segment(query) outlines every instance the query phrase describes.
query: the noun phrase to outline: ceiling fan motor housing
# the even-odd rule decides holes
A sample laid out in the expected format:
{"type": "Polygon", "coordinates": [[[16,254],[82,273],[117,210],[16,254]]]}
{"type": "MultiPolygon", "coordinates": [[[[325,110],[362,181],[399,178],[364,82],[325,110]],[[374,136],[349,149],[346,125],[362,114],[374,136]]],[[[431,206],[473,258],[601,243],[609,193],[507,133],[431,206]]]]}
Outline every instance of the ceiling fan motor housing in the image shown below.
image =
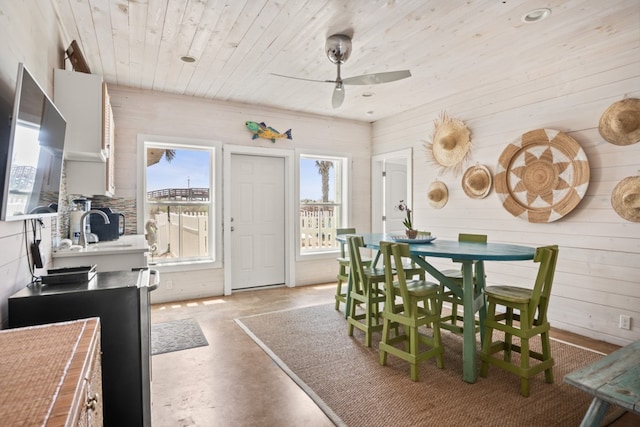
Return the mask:
{"type": "Polygon", "coordinates": [[[351,52],[352,43],[350,37],[342,34],[336,34],[328,37],[325,46],[326,53],[331,62],[343,64],[349,57],[351,52]]]}

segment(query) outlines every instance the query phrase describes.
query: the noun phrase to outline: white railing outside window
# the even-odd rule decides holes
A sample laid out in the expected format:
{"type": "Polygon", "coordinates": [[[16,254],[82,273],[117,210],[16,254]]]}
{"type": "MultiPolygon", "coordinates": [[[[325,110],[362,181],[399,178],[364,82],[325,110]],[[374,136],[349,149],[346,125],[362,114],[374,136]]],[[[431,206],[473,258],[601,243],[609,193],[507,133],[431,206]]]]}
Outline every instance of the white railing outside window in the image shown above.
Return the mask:
{"type": "Polygon", "coordinates": [[[145,139],[143,146],[145,168],[144,193],[144,214],[145,232],[153,237],[149,262],[155,265],[167,265],[176,266],[207,262],[217,262],[216,251],[219,246],[219,236],[213,222],[217,211],[216,206],[220,199],[219,175],[216,171],[216,151],[215,144],[202,141],[186,141],[179,139],[168,141],[162,141],[158,139],[154,141],[145,139]]]}
{"type": "Polygon", "coordinates": [[[155,222],[157,226],[157,242],[151,253],[152,257],[157,258],[205,257],[209,254],[208,241],[208,215],[200,213],[171,213],[168,215],[164,213],[152,215],[152,218],[155,222]]]}
{"type": "Polygon", "coordinates": [[[341,157],[322,155],[301,154],[299,160],[299,255],[308,255],[339,251],[339,245],[335,239],[337,228],[344,227],[343,223],[346,219],[347,199],[347,174],[349,162],[348,157],[341,157]]]}
{"type": "Polygon", "coordinates": [[[306,204],[301,206],[300,216],[299,221],[300,225],[301,247],[301,252],[315,252],[329,250],[333,250],[339,247],[335,239],[336,233],[336,225],[335,206],[312,205],[306,204]]]}

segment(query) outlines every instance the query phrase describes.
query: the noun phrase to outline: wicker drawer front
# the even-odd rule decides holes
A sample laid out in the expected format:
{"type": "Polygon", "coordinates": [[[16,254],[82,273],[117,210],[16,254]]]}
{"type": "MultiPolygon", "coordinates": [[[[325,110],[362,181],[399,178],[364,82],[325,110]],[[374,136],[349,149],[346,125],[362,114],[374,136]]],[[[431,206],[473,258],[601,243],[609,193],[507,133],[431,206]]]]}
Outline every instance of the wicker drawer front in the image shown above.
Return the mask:
{"type": "Polygon", "coordinates": [[[102,404],[100,342],[100,322],[98,318],[88,319],[0,331],[0,382],[3,386],[0,393],[0,425],[38,425],[50,427],[75,426],[102,426],[102,404]]]}
{"type": "Polygon", "coordinates": [[[80,396],[84,396],[85,400],[79,409],[79,416],[75,425],[79,427],[103,427],[103,411],[102,388],[101,359],[101,353],[100,342],[98,341],[93,352],[90,364],[90,368],[87,372],[83,379],[83,388],[80,396]]]}

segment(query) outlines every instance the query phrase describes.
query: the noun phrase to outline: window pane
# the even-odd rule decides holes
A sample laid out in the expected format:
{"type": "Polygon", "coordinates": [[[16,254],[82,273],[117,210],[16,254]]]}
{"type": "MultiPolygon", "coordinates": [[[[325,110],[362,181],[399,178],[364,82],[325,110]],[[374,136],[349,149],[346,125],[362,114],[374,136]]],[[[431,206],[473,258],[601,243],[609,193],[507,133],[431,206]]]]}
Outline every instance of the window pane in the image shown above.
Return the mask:
{"type": "Polygon", "coordinates": [[[145,206],[145,218],[154,222],[156,239],[150,254],[150,262],[157,263],[177,262],[212,259],[214,246],[210,243],[211,235],[210,230],[212,207],[211,185],[212,181],[212,149],[185,149],[179,146],[147,144],[147,170],[145,206]]]}
{"type": "Polygon", "coordinates": [[[335,183],[336,161],[317,158],[301,157],[300,162],[300,200],[303,202],[335,202],[335,183]]]}
{"type": "Polygon", "coordinates": [[[335,237],[336,228],[340,228],[340,220],[342,216],[341,183],[342,159],[301,156],[300,161],[300,175],[299,179],[300,187],[300,250],[302,254],[306,253],[337,250],[338,246],[335,237]]]}

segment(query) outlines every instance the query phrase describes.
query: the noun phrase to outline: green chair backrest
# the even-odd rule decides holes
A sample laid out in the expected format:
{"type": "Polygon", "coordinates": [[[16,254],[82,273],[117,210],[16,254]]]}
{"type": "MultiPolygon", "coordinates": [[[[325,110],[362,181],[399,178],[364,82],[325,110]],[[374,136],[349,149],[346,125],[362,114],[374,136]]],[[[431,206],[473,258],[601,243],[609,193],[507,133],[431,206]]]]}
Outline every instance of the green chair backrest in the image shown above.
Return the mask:
{"type": "Polygon", "coordinates": [[[471,242],[483,243],[487,243],[487,235],[473,234],[464,233],[460,233],[458,237],[458,241],[471,242]]]}
{"type": "Polygon", "coordinates": [[[364,246],[364,240],[362,236],[356,235],[347,236],[347,242],[352,274],[352,289],[358,293],[363,294],[368,291],[368,287],[364,285],[364,265],[361,257],[360,248],[364,246]]]}
{"type": "Polygon", "coordinates": [[[404,308],[405,313],[410,316],[413,314],[413,308],[410,302],[409,292],[407,286],[407,279],[403,265],[403,258],[410,258],[410,246],[406,243],[395,243],[391,247],[395,265],[396,265],[396,273],[404,308]]]}
{"type": "Polygon", "coordinates": [[[411,307],[407,285],[407,280],[403,265],[403,258],[410,258],[410,253],[409,244],[404,243],[380,242],[380,247],[384,259],[385,271],[385,287],[387,295],[386,303],[391,307],[395,304],[396,292],[394,285],[394,275],[397,279],[399,291],[399,295],[402,299],[403,308],[405,313],[411,314],[411,307]],[[395,264],[395,276],[394,269],[387,267],[395,264]]]}
{"type": "Polygon", "coordinates": [[[395,276],[394,271],[392,267],[392,251],[391,247],[393,244],[393,242],[384,241],[380,241],[380,252],[383,258],[383,264],[385,272],[385,281],[386,303],[389,307],[393,306],[395,299],[395,292],[393,284],[395,276]]]}
{"type": "Polygon", "coordinates": [[[557,245],[538,247],[534,257],[534,262],[539,262],[540,264],[529,305],[530,320],[533,322],[537,311],[538,317],[538,322],[545,322],[548,305],[556,267],[559,250],[557,245]]]}
{"type": "MultiPolygon", "coordinates": [[[[340,228],[336,229],[336,236],[338,236],[346,234],[356,234],[356,229],[354,228],[340,228]]],[[[346,243],[340,242],[340,246],[341,256],[344,259],[347,255],[346,243]]]]}

